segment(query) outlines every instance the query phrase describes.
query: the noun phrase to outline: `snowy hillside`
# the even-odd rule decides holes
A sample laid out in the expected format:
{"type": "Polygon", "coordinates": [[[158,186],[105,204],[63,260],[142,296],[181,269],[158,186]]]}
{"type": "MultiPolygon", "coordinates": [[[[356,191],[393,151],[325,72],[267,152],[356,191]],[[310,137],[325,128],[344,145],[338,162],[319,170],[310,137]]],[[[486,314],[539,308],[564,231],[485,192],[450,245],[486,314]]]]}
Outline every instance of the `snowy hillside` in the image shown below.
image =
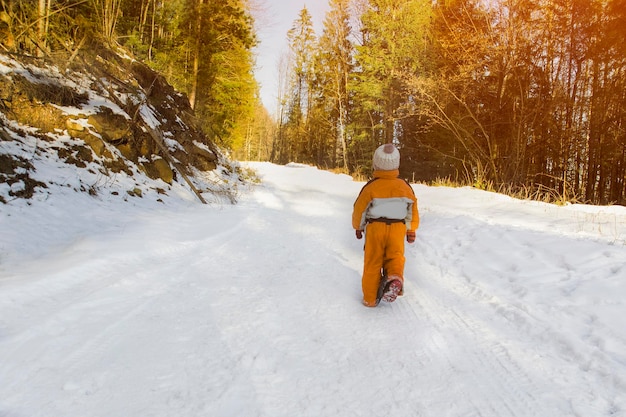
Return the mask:
{"type": "Polygon", "coordinates": [[[99,48],[87,48],[70,70],[64,61],[53,66],[48,60],[37,60],[0,53],[0,204],[23,198],[46,199],[54,193],[64,194],[82,192],[105,199],[118,195],[118,201],[139,198],[161,201],[165,196],[182,192],[192,193],[200,201],[235,200],[233,187],[240,181],[238,167],[203,132],[194,116],[187,97],[177,91],[160,75],[144,64],[101,45],[99,48]]]}
{"type": "Polygon", "coordinates": [[[626,416],[626,226],[626,207],[554,206],[517,200],[476,190],[415,186],[422,220],[415,245],[407,245],[406,294],[395,302],[370,309],[361,306],[360,279],[363,241],[356,240],[350,225],[351,206],[362,185],[345,176],[296,165],[283,166],[252,164],[264,182],[241,195],[239,205],[201,205],[182,190],[161,202],[151,199],[116,200],[79,193],[51,193],[44,199],[16,200],[0,207],[0,417],[225,416],[348,416],[501,417],[626,416]]]}

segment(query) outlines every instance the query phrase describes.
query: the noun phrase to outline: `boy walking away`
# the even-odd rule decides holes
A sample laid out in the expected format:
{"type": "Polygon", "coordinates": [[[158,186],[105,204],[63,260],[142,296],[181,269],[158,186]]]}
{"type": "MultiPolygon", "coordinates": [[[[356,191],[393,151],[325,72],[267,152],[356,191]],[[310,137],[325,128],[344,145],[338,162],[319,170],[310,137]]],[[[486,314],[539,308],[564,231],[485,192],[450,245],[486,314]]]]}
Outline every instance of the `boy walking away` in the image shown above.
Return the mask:
{"type": "Polygon", "coordinates": [[[398,295],[402,295],[404,279],[403,275],[405,262],[404,251],[404,238],[411,244],[415,239],[415,232],[419,224],[417,200],[413,190],[407,182],[399,178],[400,153],[393,144],[386,144],[377,148],[373,156],[373,178],[363,187],[354,204],[352,220],[357,239],[361,239],[365,233],[364,264],[362,279],[363,305],[370,307],[376,307],[381,299],[390,302],[394,301],[398,295]],[[385,289],[379,295],[379,285],[385,289]]]}

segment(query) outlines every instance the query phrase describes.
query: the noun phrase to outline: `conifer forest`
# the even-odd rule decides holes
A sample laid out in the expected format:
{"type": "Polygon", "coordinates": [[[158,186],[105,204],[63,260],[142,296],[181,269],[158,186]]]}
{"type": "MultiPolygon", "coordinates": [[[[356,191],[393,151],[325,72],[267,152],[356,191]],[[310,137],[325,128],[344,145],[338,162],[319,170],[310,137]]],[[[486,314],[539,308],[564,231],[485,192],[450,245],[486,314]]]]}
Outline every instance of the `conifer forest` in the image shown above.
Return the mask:
{"type": "Polygon", "coordinates": [[[265,109],[259,97],[259,87],[255,77],[256,17],[262,0],[0,0],[0,53],[72,64],[80,50],[100,44],[120,49],[151,66],[188,97],[193,111],[208,136],[238,159],[304,163],[363,177],[370,175],[372,151],[382,143],[393,143],[401,150],[401,176],[412,181],[462,184],[549,201],[626,205],[626,0],[330,0],[321,33],[315,32],[311,15],[305,6],[294,19],[291,29],[285,34],[289,47],[276,72],[279,80],[276,109],[265,109]]]}

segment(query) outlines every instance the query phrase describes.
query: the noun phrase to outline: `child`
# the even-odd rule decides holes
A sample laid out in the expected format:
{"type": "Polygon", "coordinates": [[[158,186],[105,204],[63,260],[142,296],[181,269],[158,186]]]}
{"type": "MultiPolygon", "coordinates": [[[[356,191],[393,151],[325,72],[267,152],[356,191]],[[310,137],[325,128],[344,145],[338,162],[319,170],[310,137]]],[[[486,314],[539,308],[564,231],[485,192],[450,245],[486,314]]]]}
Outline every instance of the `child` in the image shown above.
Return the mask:
{"type": "Polygon", "coordinates": [[[393,144],[386,144],[377,148],[373,156],[374,177],[362,189],[354,204],[352,223],[355,230],[357,239],[361,239],[365,231],[364,266],[362,278],[363,304],[368,307],[376,307],[382,298],[377,294],[382,272],[387,276],[385,288],[382,299],[391,303],[403,291],[403,274],[405,261],[404,252],[404,237],[410,243],[414,243],[416,230],[419,224],[419,217],[417,207],[417,200],[412,188],[407,182],[399,178],[400,153],[393,144]]]}

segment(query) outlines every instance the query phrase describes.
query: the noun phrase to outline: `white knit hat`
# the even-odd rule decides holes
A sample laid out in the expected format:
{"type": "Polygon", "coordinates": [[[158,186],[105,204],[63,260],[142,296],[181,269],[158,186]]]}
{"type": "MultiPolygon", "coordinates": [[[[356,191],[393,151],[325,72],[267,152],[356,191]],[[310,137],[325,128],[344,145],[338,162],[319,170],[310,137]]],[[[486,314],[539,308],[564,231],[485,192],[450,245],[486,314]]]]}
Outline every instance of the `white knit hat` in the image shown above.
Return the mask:
{"type": "Polygon", "coordinates": [[[374,170],[383,170],[387,171],[399,169],[400,158],[400,154],[397,148],[392,144],[390,143],[379,146],[374,153],[373,158],[373,164],[374,170]]]}

